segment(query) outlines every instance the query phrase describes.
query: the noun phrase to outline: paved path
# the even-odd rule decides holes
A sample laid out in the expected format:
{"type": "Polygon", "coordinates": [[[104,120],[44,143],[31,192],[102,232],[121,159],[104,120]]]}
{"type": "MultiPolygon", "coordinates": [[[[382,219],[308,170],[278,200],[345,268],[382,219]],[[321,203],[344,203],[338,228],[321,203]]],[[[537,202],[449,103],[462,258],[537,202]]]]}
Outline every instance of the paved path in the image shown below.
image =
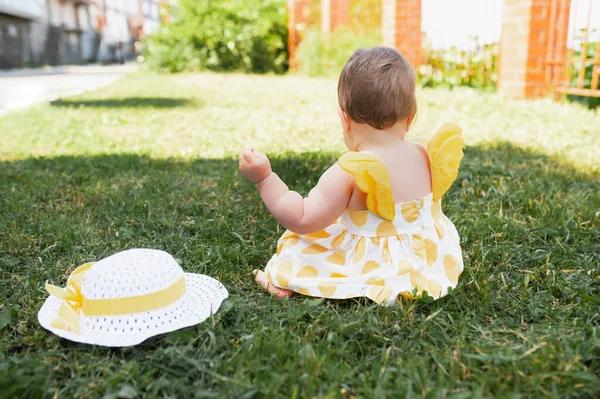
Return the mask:
{"type": "Polygon", "coordinates": [[[137,71],[137,64],[103,66],[99,65],[81,66],[69,66],[40,69],[27,69],[6,71],[0,72],[0,115],[10,110],[24,108],[37,102],[46,101],[53,101],[61,97],[74,95],[109,85],[117,80],[127,73],[137,71]]]}

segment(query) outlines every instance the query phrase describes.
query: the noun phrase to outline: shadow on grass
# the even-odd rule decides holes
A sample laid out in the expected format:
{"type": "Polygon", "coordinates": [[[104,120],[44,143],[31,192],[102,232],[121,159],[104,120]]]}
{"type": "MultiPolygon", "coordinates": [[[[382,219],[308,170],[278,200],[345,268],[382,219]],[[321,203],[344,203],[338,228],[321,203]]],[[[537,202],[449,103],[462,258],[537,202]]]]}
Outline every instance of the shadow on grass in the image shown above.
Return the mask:
{"type": "MultiPolygon", "coordinates": [[[[115,154],[94,156],[64,156],[0,162],[0,190],[5,193],[0,200],[0,215],[5,225],[1,231],[9,231],[12,221],[18,220],[22,227],[21,232],[31,229],[30,234],[43,231],[57,238],[65,234],[74,238],[78,230],[68,226],[82,222],[83,235],[74,240],[61,240],[56,244],[68,253],[72,252],[71,245],[92,244],[85,237],[92,230],[127,228],[130,245],[148,235],[158,240],[162,229],[152,230],[153,223],[169,225],[176,230],[188,226],[198,237],[213,242],[240,243],[235,233],[250,241],[266,239],[268,249],[277,237],[276,223],[263,206],[253,186],[242,179],[237,169],[237,159],[154,159],[133,154],[115,154]],[[49,228],[54,222],[64,230],[54,231],[49,228]],[[254,218],[261,218],[261,223],[248,225],[254,218]]],[[[562,227],[566,224],[581,223],[583,228],[595,226],[598,221],[594,214],[599,208],[596,190],[600,182],[599,174],[585,174],[556,158],[522,149],[507,143],[467,148],[459,176],[444,200],[444,208],[457,225],[467,243],[480,238],[480,232],[472,230],[480,221],[485,224],[496,218],[533,225],[550,234],[551,226],[562,227]]],[[[316,184],[322,172],[335,162],[337,155],[329,153],[283,154],[272,158],[273,168],[291,188],[305,195],[316,184]]],[[[45,246],[43,241],[15,253],[33,256],[45,246]]],[[[109,241],[108,247],[114,248],[109,237],[102,238],[109,241]]],[[[115,235],[115,240],[120,241],[123,235],[115,235]]],[[[260,259],[269,257],[266,253],[260,259]]]]}
{"type": "Polygon", "coordinates": [[[203,104],[197,100],[192,100],[180,98],[150,97],[129,97],[125,98],[93,99],[86,100],[68,99],[62,99],[51,102],[51,106],[57,107],[80,108],[78,107],[91,108],[133,108],[137,107],[152,108],[172,108],[184,106],[200,106],[203,104]]]}
{"type": "MultiPolygon", "coordinates": [[[[590,324],[596,323],[599,282],[593,269],[600,261],[598,174],[584,174],[561,160],[504,143],[467,148],[459,177],[444,200],[444,210],[460,230],[466,266],[457,290],[438,302],[408,302],[392,308],[380,308],[365,301],[308,301],[300,295],[289,301],[274,301],[253,283],[250,271],[266,264],[282,231],[264,208],[254,187],[241,179],[235,159],[158,160],[130,154],[0,161],[0,292],[7,293],[3,309],[12,309],[12,318],[2,317],[6,326],[0,330],[2,391],[23,397],[51,396],[58,390],[67,397],[82,396],[92,378],[98,395],[117,395],[123,387],[119,375],[128,375],[128,387],[135,386],[140,396],[190,397],[200,390],[219,396],[239,397],[251,387],[266,396],[324,397],[339,394],[338,383],[328,392],[331,381],[343,381],[356,397],[395,396],[399,393],[428,391],[435,397],[449,391],[467,390],[490,397],[509,391],[520,391],[535,397],[554,391],[560,397],[597,394],[593,377],[599,369],[590,324]],[[62,285],[74,266],[132,247],[159,248],[173,254],[187,271],[215,276],[225,284],[235,299],[211,322],[152,339],[133,349],[113,350],[75,345],[40,330],[35,315],[46,295],[41,288],[46,280],[62,285]],[[540,379],[535,376],[549,374],[567,364],[559,379],[540,379]],[[382,369],[404,370],[381,379],[382,369]],[[541,335],[546,344],[529,353],[541,335]],[[306,369],[319,369],[318,377],[304,374],[306,369]],[[280,370],[276,381],[265,370],[280,370]],[[187,359],[207,359],[208,374],[202,362],[187,359]],[[325,364],[341,364],[345,367],[321,367],[325,364]]],[[[306,194],[337,155],[311,153],[273,157],[273,167],[290,187],[306,194]]]]}
{"type": "MultiPolygon", "coordinates": [[[[235,233],[250,241],[267,240],[267,249],[277,237],[276,223],[263,206],[253,186],[242,179],[237,169],[237,159],[154,159],[133,154],[115,154],[95,156],[64,156],[0,162],[0,190],[5,193],[0,200],[0,215],[5,225],[1,231],[9,231],[12,221],[18,220],[24,231],[32,233],[43,231],[57,238],[64,234],[76,238],[78,230],[68,226],[77,225],[85,230],[76,240],[61,240],[56,244],[67,253],[72,252],[71,245],[92,244],[85,236],[97,229],[125,229],[131,245],[147,236],[160,240],[161,227],[152,231],[153,223],[168,225],[176,230],[189,227],[196,237],[215,243],[240,243],[235,233]],[[260,223],[247,225],[256,218],[262,219],[260,223]],[[58,232],[49,228],[55,222],[58,232]]],[[[467,148],[459,176],[444,200],[444,208],[457,225],[467,243],[480,238],[480,232],[472,229],[480,223],[487,224],[496,219],[517,221],[537,227],[548,234],[552,232],[551,226],[562,229],[564,224],[581,223],[584,228],[595,226],[598,221],[594,214],[599,208],[596,190],[600,182],[599,174],[585,174],[556,158],[522,149],[507,143],[467,148]]],[[[326,153],[285,154],[272,157],[273,168],[291,188],[305,195],[316,184],[320,176],[336,159],[336,154],[326,153]]],[[[33,257],[45,246],[43,241],[15,252],[33,257]]],[[[110,239],[102,235],[99,247],[115,248],[110,239]]],[[[120,241],[124,236],[115,234],[115,241],[120,241]]],[[[266,252],[261,258],[261,262],[269,257],[266,252]]]]}

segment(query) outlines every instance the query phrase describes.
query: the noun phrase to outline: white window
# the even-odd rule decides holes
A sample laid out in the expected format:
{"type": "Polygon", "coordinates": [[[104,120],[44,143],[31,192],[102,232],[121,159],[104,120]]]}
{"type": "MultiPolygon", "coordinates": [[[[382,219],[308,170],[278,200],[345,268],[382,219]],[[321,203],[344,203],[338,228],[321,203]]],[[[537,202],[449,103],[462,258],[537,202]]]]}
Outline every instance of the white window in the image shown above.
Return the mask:
{"type": "Polygon", "coordinates": [[[104,40],[110,45],[114,44],[115,41],[118,41],[118,26],[117,15],[115,11],[109,8],[106,13],[106,26],[103,32],[104,36],[104,40]]]}
{"type": "Polygon", "coordinates": [[[49,0],[49,16],[50,24],[56,26],[61,26],[62,24],[61,11],[61,7],[59,1],[60,0],[49,0]]]}
{"type": "Polygon", "coordinates": [[[100,14],[98,8],[94,5],[92,5],[88,8],[90,25],[95,31],[98,27],[98,21],[100,14]]]}
{"type": "Polygon", "coordinates": [[[130,7],[131,4],[135,5],[135,1],[127,0],[118,0],[118,3],[117,8],[123,12],[128,13],[130,8],[130,7]]]}
{"type": "Polygon", "coordinates": [[[142,6],[142,10],[143,14],[147,16],[150,15],[150,4],[149,0],[143,0],[142,6]]]}
{"type": "Polygon", "coordinates": [[[87,6],[81,5],[79,5],[77,9],[78,13],[78,16],[79,28],[83,30],[87,30],[90,29],[91,24],[90,23],[90,17],[89,15],[87,6]]]}
{"type": "Polygon", "coordinates": [[[149,20],[145,20],[144,23],[143,28],[144,34],[148,35],[154,33],[158,31],[160,27],[160,24],[156,21],[149,20]]]}
{"type": "Polygon", "coordinates": [[[7,26],[7,32],[10,37],[17,37],[18,33],[17,27],[11,24],[10,24],[8,25],[7,26]]]}
{"type": "Polygon", "coordinates": [[[124,10],[127,15],[131,17],[136,15],[137,13],[137,1],[126,0],[121,4],[123,4],[124,10]]]}
{"type": "Polygon", "coordinates": [[[121,13],[120,15],[119,22],[119,41],[124,42],[128,42],[130,39],[129,30],[129,26],[127,18],[125,14],[121,13]]]}
{"type": "Polygon", "coordinates": [[[72,31],[69,35],[69,41],[72,46],[76,46],[78,43],[78,37],[77,33],[73,32],[72,31]]]}
{"type": "Polygon", "coordinates": [[[159,17],[159,7],[158,3],[152,3],[151,12],[151,17],[154,19],[158,19],[159,17]]]}
{"type": "Polygon", "coordinates": [[[63,22],[64,26],[71,29],[75,29],[77,27],[77,23],[76,19],[75,10],[73,3],[62,3],[64,4],[62,8],[63,16],[63,22]]]}

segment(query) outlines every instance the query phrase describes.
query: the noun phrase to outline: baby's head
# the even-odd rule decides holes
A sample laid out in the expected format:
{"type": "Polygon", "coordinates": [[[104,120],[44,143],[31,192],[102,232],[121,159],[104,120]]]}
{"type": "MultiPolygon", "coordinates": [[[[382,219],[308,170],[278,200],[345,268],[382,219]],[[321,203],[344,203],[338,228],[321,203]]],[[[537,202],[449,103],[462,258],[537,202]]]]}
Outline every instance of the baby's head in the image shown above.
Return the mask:
{"type": "Polygon", "coordinates": [[[406,131],[416,112],[416,75],[414,69],[408,60],[397,50],[387,47],[375,47],[357,50],[350,58],[342,70],[338,83],[338,97],[341,117],[345,132],[351,129],[351,124],[365,124],[377,130],[386,130],[399,123],[406,124],[406,131]]]}

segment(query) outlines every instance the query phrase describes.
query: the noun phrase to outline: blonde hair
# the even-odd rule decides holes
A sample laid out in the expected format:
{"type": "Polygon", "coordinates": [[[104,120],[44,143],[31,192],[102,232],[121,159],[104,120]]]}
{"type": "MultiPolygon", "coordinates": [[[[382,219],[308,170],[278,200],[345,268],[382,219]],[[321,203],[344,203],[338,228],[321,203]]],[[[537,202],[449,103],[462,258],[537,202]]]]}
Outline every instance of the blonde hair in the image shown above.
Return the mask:
{"type": "Polygon", "coordinates": [[[395,49],[387,47],[373,47],[355,51],[343,68],[338,83],[338,99],[340,107],[347,113],[352,120],[358,123],[366,123],[377,129],[389,128],[401,120],[413,117],[417,110],[416,97],[416,77],[415,70],[407,59],[395,49]]]}

